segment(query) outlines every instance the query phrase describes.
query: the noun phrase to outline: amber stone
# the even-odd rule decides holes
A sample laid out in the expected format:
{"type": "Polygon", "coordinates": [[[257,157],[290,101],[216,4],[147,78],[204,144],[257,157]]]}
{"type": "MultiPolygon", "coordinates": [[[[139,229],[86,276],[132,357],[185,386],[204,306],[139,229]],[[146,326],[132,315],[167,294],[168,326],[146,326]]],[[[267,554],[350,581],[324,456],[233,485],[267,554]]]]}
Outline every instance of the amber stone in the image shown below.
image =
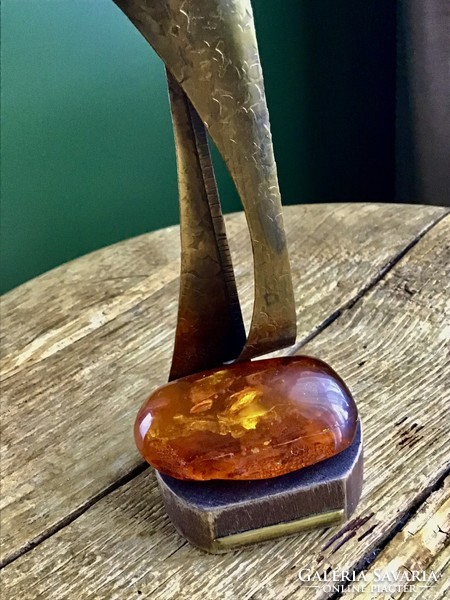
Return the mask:
{"type": "Polygon", "coordinates": [[[342,451],[350,445],[354,437],[358,418],[356,405],[348,389],[340,377],[323,361],[305,355],[244,362],[200,373],[174,381],[156,390],[144,404],[138,414],[135,425],[135,438],[138,449],[144,458],[159,471],[179,479],[201,480],[220,479],[259,479],[277,476],[317,463],[342,451]]]}

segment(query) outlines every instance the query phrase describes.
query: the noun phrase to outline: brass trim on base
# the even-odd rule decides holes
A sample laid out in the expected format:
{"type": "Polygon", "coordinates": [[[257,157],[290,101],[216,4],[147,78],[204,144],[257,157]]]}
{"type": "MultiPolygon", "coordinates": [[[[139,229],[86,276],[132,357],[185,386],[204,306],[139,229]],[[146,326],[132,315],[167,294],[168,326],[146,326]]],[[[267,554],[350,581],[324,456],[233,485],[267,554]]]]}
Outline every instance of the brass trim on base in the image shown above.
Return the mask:
{"type": "Polygon", "coordinates": [[[235,547],[262,542],[297,533],[303,530],[318,527],[324,527],[341,523],[345,520],[345,513],[343,509],[340,509],[310,516],[293,521],[281,523],[218,538],[213,541],[210,551],[214,553],[224,552],[235,547]]]}
{"type": "Polygon", "coordinates": [[[158,481],[167,512],[179,533],[195,546],[212,553],[221,553],[246,544],[257,543],[316,527],[328,527],[341,523],[353,513],[359,500],[363,481],[362,425],[358,423],[355,439],[346,450],[320,463],[272,479],[248,481],[191,481],[179,480],[157,473],[158,481]]]}

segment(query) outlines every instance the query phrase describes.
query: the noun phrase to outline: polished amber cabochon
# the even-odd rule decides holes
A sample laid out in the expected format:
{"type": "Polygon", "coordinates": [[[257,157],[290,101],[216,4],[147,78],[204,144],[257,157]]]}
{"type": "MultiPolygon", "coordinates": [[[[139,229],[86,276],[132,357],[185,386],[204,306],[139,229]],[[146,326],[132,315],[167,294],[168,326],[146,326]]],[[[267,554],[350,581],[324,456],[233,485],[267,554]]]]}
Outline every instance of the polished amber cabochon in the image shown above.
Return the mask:
{"type": "Polygon", "coordinates": [[[281,475],[317,463],[342,451],[350,445],[354,438],[358,417],[356,405],[348,389],[340,377],[323,361],[307,356],[286,357],[243,362],[189,376],[172,382],[156,390],[139,410],[135,425],[135,440],[140,453],[152,465],[161,472],[179,479],[203,480],[218,479],[262,479],[281,475]]]}

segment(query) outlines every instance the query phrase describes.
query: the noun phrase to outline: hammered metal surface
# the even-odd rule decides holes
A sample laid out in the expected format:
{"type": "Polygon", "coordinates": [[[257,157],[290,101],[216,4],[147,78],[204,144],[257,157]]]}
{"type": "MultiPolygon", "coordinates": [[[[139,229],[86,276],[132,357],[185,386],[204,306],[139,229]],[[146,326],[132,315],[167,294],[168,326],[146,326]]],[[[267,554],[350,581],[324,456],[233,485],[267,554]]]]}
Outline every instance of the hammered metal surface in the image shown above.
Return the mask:
{"type": "Polygon", "coordinates": [[[281,209],[281,203],[268,114],[251,5],[247,0],[116,0],[116,4],[121,8],[160,56],[195,108],[228,167],[244,207],[252,242],[255,278],[255,297],[252,321],[248,339],[240,359],[247,359],[292,344],[296,334],[295,305],[281,209]]]}
{"type": "Polygon", "coordinates": [[[241,313],[232,264],[204,126],[183,91],[173,77],[168,73],[168,83],[176,150],[180,207],[181,265],[178,318],[170,376],[171,380],[217,366],[238,356],[245,343],[246,335],[241,313]]]}

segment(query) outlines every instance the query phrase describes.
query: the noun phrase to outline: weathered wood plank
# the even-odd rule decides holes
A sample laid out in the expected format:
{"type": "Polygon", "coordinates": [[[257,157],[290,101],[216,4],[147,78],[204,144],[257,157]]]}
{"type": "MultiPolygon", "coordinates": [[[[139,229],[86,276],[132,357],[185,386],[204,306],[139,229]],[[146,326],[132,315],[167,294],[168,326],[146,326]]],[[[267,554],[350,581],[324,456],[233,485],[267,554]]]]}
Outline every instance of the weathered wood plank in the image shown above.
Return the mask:
{"type": "Polygon", "coordinates": [[[445,589],[449,589],[450,583],[449,575],[450,561],[450,478],[447,478],[442,488],[434,492],[384,549],[366,572],[365,590],[358,593],[351,590],[344,593],[343,598],[361,599],[382,594],[385,586],[394,586],[389,594],[390,598],[397,600],[401,598],[419,599],[428,598],[435,600],[444,597],[445,589]],[[418,581],[410,581],[414,572],[418,581]],[[431,578],[433,573],[433,579],[422,581],[424,572],[426,578],[431,578]],[[395,577],[404,578],[396,583],[395,577]],[[397,592],[395,588],[397,584],[400,588],[397,592]]]}
{"type": "MultiPolygon", "coordinates": [[[[450,310],[448,289],[450,257],[449,240],[450,224],[447,218],[434,227],[381,281],[308,344],[305,351],[329,361],[348,382],[356,397],[364,426],[366,458],[366,475],[363,496],[354,519],[341,530],[315,531],[220,556],[207,555],[185,544],[174,531],[164,514],[151,472],[146,472],[107,496],[70,524],[4,569],[4,589],[13,597],[74,598],[82,589],[84,598],[122,599],[141,596],[168,599],[232,599],[249,600],[327,597],[321,590],[306,588],[298,579],[300,568],[317,568],[322,572],[328,568],[351,569],[393,530],[400,517],[427,495],[427,491],[444,473],[450,459],[448,368],[448,319],[450,310]]],[[[104,415],[107,424],[122,416],[107,402],[112,418],[104,415]]],[[[120,449],[111,438],[111,456],[119,455],[120,449]]],[[[77,421],[74,426],[81,430],[82,421],[77,421]]],[[[79,466],[73,456],[70,465],[79,466]]]]}
{"type": "Polygon", "coordinates": [[[79,317],[85,311],[96,307],[100,308],[157,272],[169,266],[176,278],[179,258],[178,227],[173,227],[146,235],[142,235],[94,252],[58,267],[24,284],[2,296],[2,315],[5,325],[1,332],[1,356],[15,355],[46,333],[59,328],[79,317]]]}
{"type": "MultiPolygon", "coordinates": [[[[5,295],[2,316],[3,331],[7,352],[2,362],[3,423],[2,450],[3,499],[2,558],[11,556],[84,505],[140,463],[129,432],[137,408],[151,389],[164,382],[171,351],[176,312],[178,260],[173,250],[178,244],[178,231],[172,228],[105,249],[55,270],[5,295]],[[153,273],[139,279],[153,264],[153,273]],[[16,518],[23,520],[20,529],[15,524],[16,518]]],[[[301,311],[300,336],[308,334],[341,305],[348,301],[408,244],[442,216],[444,209],[369,205],[337,205],[289,207],[287,217],[294,276],[301,311]],[[382,231],[384,244],[377,243],[382,231]]],[[[234,215],[227,221],[245,313],[249,316],[251,309],[251,263],[243,215],[234,215]]]]}
{"type": "MultiPolygon", "coordinates": [[[[350,570],[387,535],[401,516],[410,509],[445,472],[450,462],[450,392],[448,384],[450,299],[449,294],[450,268],[449,219],[438,225],[370,292],[305,348],[307,352],[323,358],[334,365],[353,390],[361,412],[365,442],[365,479],[362,499],[351,527],[345,528],[330,546],[324,545],[309,556],[308,565],[316,563],[320,569],[350,570]]],[[[285,572],[281,577],[271,579],[270,585],[254,595],[254,600],[269,598],[284,599],[301,592],[302,598],[325,597],[312,590],[304,590],[295,577],[287,577],[285,572]]]]}
{"type": "MultiPolygon", "coordinates": [[[[179,227],[172,227],[113,245],[61,266],[2,296],[1,367],[2,379],[26,366],[42,360],[102,326],[177,279],[179,263],[179,227]]],[[[443,208],[388,205],[360,205],[357,212],[349,205],[286,207],[287,227],[294,271],[300,267],[303,279],[299,283],[305,312],[318,323],[328,316],[330,306],[322,306],[321,297],[310,289],[311,283],[317,285],[317,275],[321,277],[320,291],[332,293],[342,302],[360,281],[365,267],[379,269],[445,212],[443,208]],[[374,249],[374,239],[382,232],[386,236],[379,248],[374,249]],[[313,313],[317,301],[320,305],[318,315],[313,313]]],[[[251,313],[252,291],[250,249],[246,225],[242,213],[227,216],[226,221],[245,313],[248,319],[251,313]]],[[[301,333],[307,334],[310,327],[306,324],[301,333]]],[[[167,324],[172,333],[172,322],[167,324]]]]}
{"type": "MultiPolygon", "coordinates": [[[[2,362],[3,376],[2,488],[3,492],[2,559],[14,556],[30,543],[78,511],[140,463],[130,432],[137,408],[151,390],[166,380],[171,351],[176,312],[178,260],[172,254],[179,233],[174,228],[109,248],[64,266],[8,294],[2,328],[5,333],[7,353],[2,362]],[[151,265],[155,265],[152,273],[137,281],[151,265]],[[112,290],[104,280],[106,273],[113,284],[112,290]],[[162,245],[169,248],[167,258],[161,250],[162,245]],[[116,283],[129,272],[130,278],[116,283]]],[[[307,335],[375,278],[399,253],[445,213],[441,208],[382,205],[318,205],[288,208],[287,218],[294,282],[299,303],[300,337],[307,335]]],[[[248,239],[242,214],[230,218],[231,241],[245,314],[250,315],[252,296],[248,239]]]]}
{"type": "Polygon", "coordinates": [[[433,562],[428,566],[428,571],[432,570],[436,573],[440,573],[440,577],[437,582],[431,585],[426,589],[421,589],[411,594],[412,600],[436,600],[447,599],[450,595],[450,553],[447,545],[443,552],[439,553],[433,562]]]}

